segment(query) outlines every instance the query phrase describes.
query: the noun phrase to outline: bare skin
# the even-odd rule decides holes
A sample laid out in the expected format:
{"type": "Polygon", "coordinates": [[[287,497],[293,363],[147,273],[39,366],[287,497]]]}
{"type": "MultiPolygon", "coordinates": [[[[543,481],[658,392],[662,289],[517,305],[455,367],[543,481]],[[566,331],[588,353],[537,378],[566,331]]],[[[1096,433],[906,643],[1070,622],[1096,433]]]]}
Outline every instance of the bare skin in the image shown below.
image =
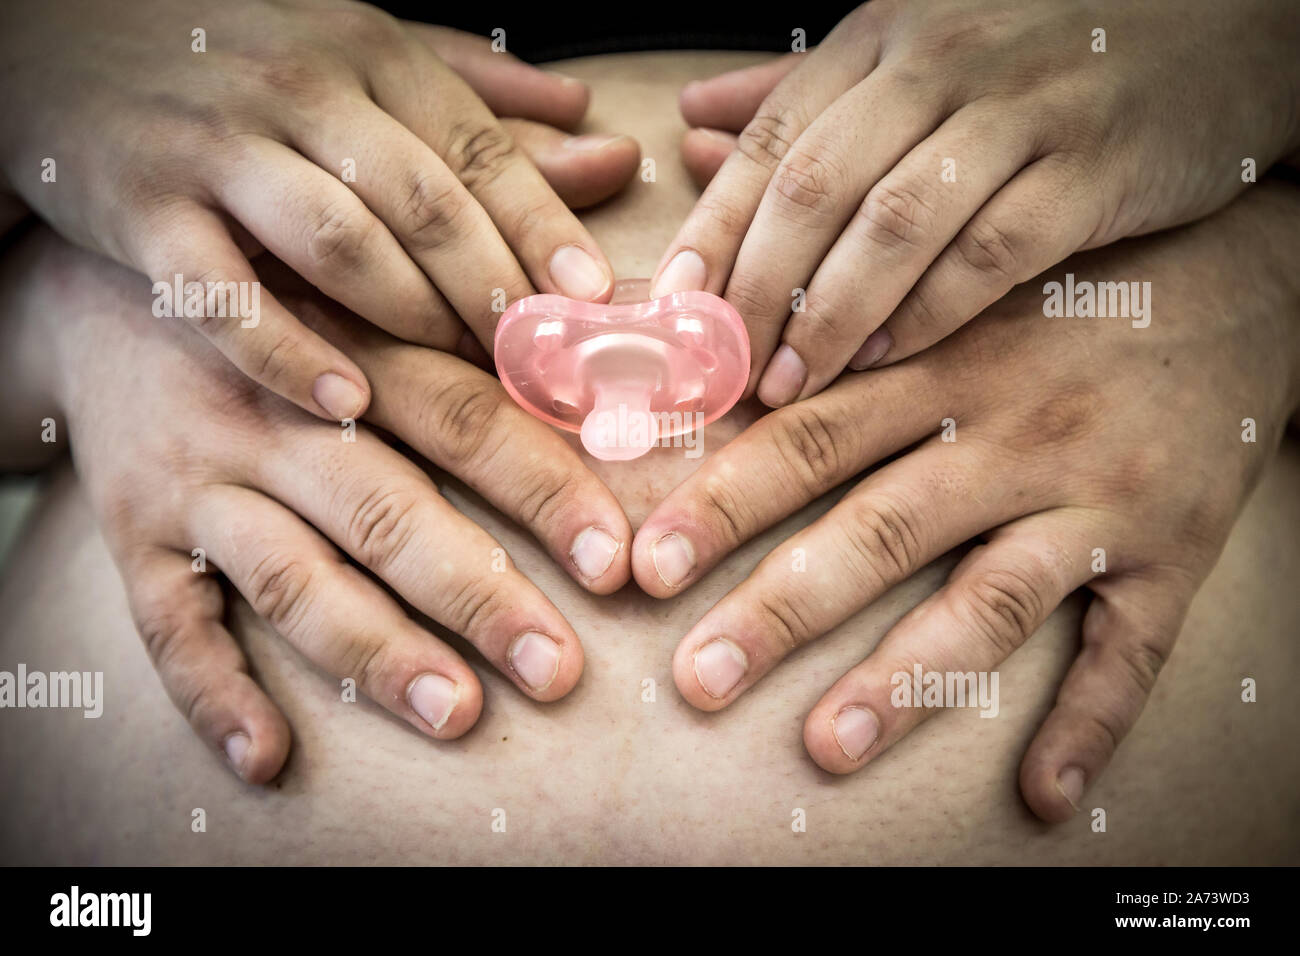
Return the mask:
{"type": "Polygon", "coordinates": [[[1300,39],[1300,15],[1287,0],[1246,0],[1228,7],[1211,0],[1058,2],[1054,0],[872,0],[847,15],[817,48],[686,88],[681,103],[689,122],[737,145],[658,262],[656,291],[699,287],[727,296],[747,320],[753,346],[751,385],[774,408],[819,392],[845,368],[864,369],[898,361],[937,342],[1006,293],[1072,253],[1201,218],[1247,188],[1242,168],[1247,156],[1261,171],[1300,149],[1300,75],[1293,52],[1300,39]]]}
{"type": "MultiPolygon", "coordinates": [[[[582,85],[493,51],[487,38],[393,18],[372,6],[343,0],[198,2],[180,4],[147,0],[115,8],[84,0],[6,4],[0,16],[0,55],[6,63],[0,93],[8,103],[1,128],[0,191],[17,196],[66,238],[164,282],[253,282],[249,256],[265,247],[326,293],[399,338],[450,351],[464,340],[491,345],[494,288],[513,298],[538,290],[606,302],[614,286],[609,263],[562,199],[590,203],[636,164],[636,144],[625,137],[577,139],[562,131],[580,122],[590,95],[582,85]],[[588,173],[586,187],[547,181],[544,172],[558,151],[582,157],[588,173]]],[[[213,304],[188,317],[243,373],[306,410],[335,421],[362,415],[370,401],[368,382],[353,360],[312,333],[270,295],[247,325],[215,320],[213,304]]]]}
{"type": "MultiPolygon", "coordinates": [[[[1110,814],[1107,834],[1092,833],[1085,813],[1054,829],[1034,820],[1016,791],[1020,760],[1078,649],[1082,599],[1071,597],[1001,666],[1002,708],[996,720],[963,711],[926,722],[860,773],[841,778],[823,772],[804,750],[803,717],[902,615],[938,588],[961,554],[943,556],[792,657],[762,683],[719,714],[696,711],[673,689],[672,652],[684,635],[769,552],[836,504],[834,492],[753,538],[682,594],[660,602],[630,586],[606,598],[586,593],[534,539],[453,480],[438,478],[448,500],[496,538],[581,637],[586,653],[586,673],[564,700],[543,705],[513,691],[507,678],[459,642],[488,702],[476,726],[455,741],[430,741],[371,702],[343,703],[338,677],[314,666],[235,598],[227,622],[250,660],[253,675],[294,729],[289,761],[270,789],[242,785],[176,715],[139,645],[122,589],[82,493],[66,474],[59,480],[0,589],[3,663],[104,670],[110,700],[99,722],[51,712],[8,711],[0,722],[0,763],[7,775],[0,839],[13,861],[380,862],[690,861],[695,862],[1296,862],[1295,797],[1300,780],[1289,735],[1300,713],[1290,694],[1267,691],[1268,675],[1294,672],[1300,605],[1287,585],[1300,571],[1300,550],[1284,531],[1299,520],[1300,449],[1288,441],[1266,467],[1214,571],[1193,602],[1181,638],[1141,719],[1087,799],[1110,814]],[[1260,703],[1240,703],[1240,680],[1260,678],[1260,703]],[[193,834],[189,827],[193,807],[207,810],[208,833],[193,834]],[[807,811],[807,833],[790,831],[795,808],[807,811]],[[507,833],[492,833],[493,810],[506,811],[507,833]],[[655,681],[654,703],[644,700],[647,678],[655,681]]],[[[602,84],[595,117],[634,116],[648,156],[658,158],[657,178],[585,218],[621,275],[643,275],[695,196],[674,156],[681,129],[672,100],[683,80],[747,61],[739,56],[641,55],[566,64],[566,69],[602,84]]],[[[636,465],[592,466],[637,526],[679,485],[755,418],[748,405],[707,432],[702,462],[667,448],[636,465]]]]}

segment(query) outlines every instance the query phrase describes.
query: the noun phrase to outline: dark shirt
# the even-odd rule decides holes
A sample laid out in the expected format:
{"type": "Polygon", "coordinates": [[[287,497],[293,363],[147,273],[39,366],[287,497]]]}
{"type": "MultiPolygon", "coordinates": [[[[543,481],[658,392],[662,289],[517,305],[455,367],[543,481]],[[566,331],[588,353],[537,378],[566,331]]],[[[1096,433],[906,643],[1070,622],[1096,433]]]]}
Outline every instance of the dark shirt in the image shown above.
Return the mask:
{"type": "Polygon", "coordinates": [[[804,29],[807,47],[813,47],[857,2],[800,2],[795,4],[722,2],[685,2],[678,0],[616,0],[606,3],[567,4],[497,0],[486,3],[479,0],[378,0],[377,5],[402,18],[441,24],[488,37],[496,27],[506,30],[506,49],[525,60],[535,62],[606,53],[656,49],[728,49],[790,51],[794,29],[804,29]]]}

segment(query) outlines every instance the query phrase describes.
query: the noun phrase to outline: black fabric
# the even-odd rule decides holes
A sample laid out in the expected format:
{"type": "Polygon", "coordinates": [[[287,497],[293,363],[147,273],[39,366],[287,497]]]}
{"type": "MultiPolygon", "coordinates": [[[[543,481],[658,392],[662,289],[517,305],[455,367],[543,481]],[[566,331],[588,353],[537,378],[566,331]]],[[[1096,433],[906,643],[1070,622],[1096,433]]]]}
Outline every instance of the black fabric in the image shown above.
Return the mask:
{"type": "Polygon", "coordinates": [[[564,4],[491,0],[490,4],[471,0],[379,0],[377,5],[402,18],[441,24],[488,37],[495,28],[505,29],[507,50],[525,60],[536,62],[580,56],[651,49],[717,49],[790,51],[793,29],[804,29],[808,47],[812,47],[857,3],[805,2],[791,5],[730,2],[710,3],[675,0],[615,0],[608,2],[564,4]]]}

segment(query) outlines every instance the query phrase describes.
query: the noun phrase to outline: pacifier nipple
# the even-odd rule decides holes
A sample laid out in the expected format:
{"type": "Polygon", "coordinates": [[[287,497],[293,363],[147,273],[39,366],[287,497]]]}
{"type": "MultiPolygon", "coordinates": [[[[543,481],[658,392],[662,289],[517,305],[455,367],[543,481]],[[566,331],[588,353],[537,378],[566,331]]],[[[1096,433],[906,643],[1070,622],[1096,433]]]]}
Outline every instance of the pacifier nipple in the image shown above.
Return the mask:
{"type": "Polygon", "coordinates": [[[580,432],[582,443],[589,453],[599,460],[622,461],[638,458],[659,442],[659,429],[657,419],[651,410],[651,396],[649,390],[596,384],[594,407],[584,420],[580,432]]]}

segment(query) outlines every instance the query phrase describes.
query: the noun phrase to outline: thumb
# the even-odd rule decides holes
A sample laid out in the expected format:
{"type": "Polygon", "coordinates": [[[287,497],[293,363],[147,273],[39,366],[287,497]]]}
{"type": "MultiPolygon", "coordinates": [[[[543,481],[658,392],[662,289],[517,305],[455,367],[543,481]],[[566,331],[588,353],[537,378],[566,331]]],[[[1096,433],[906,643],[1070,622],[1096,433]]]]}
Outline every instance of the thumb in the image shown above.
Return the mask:
{"type": "Polygon", "coordinates": [[[634,175],[639,165],[640,149],[637,141],[626,135],[592,135],[572,136],[554,127],[522,119],[502,119],[502,125],[536,166],[556,194],[573,210],[598,203],[620,190],[634,175]]]}
{"type": "Polygon", "coordinates": [[[691,127],[709,127],[739,133],[754,116],[762,102],[785,76],[797,65],[802,54],[791,53],[754,66],[728,72],[709,79],[688,83],[683,89],[679,98],[680,109],[685,120],[691,127]]]}
{"type": "Polygon", "coordinates": [[[524,62],[508,52],[494,52],[488,38],[445,27],[405,21],[405,26],[465,81],[498,117],[513,117],[529,119],[567,129],[575,127],[586,113],[590,97],[589,89],[581,81],[542,70],[524,62]]]}

